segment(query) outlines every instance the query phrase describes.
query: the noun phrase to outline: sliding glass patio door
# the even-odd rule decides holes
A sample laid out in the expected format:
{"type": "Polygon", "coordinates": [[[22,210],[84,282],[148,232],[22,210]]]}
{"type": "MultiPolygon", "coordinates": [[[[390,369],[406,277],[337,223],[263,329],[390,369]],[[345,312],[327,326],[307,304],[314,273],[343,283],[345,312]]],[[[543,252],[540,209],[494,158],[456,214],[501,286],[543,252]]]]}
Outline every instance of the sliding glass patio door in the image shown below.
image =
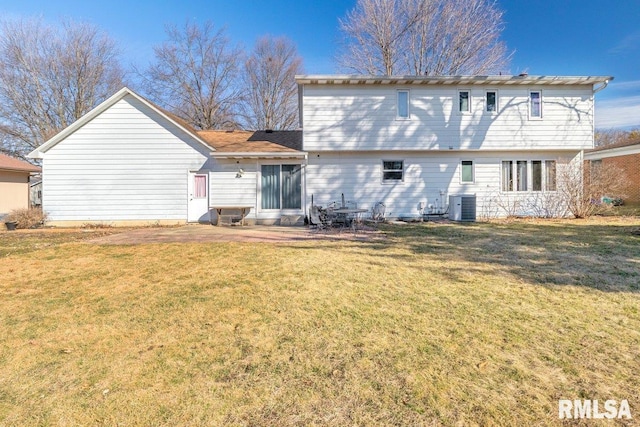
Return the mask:
{"type": "Polygon", "coordinates": [[[281,165],[262,165],[261,170],[261,209],[301,209],[302,182],[301,175],[301,165],[297,164],[281,165]]]}

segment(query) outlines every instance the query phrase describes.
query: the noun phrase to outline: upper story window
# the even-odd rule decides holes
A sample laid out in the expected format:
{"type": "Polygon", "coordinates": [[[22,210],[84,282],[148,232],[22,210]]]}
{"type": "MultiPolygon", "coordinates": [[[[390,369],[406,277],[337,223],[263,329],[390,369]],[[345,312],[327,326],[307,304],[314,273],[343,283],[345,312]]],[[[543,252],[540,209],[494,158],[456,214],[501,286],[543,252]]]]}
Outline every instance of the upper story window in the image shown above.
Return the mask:
{"type": "Polygon", "coordinates": [[[474,168],[473,161],[467,160],[463,160],[461,163],[461,174],[460,179],[462,183],[473,183],[474,181],[474,168]]]}
{"type": "Polygon", "coordinates": [[[409,90],[397,90],[397,119],[410,119],[409,106],[409,90]]]}
{"type": "Polygon", "coordinates": [[[468,91],[459,91],[458,94],[458,100],[459,112],[463,113],[466,112],[470,112],[470,92],[468,91]]]}
{"type": "Polygon", "coordinates": [[[530,118],[542,118],[542,93],[539,91],[531,91],[529,98],[529,112],[530,118]]]}
{"type": "Polygon", "coordinates": [[[485,97],[486,104],[485,108],[486,112],[489,112],[494,113],[498,111],[498,103],[497,92],[495,91],[487,91],[485,97]]]}
{"type": "Polygon", "coordinates": [[[402,160],[383,160],[382,165],[383,171],[382,178],[383,182],[394,182],[403,181],[404,171],[404,165],[402,160]]]}

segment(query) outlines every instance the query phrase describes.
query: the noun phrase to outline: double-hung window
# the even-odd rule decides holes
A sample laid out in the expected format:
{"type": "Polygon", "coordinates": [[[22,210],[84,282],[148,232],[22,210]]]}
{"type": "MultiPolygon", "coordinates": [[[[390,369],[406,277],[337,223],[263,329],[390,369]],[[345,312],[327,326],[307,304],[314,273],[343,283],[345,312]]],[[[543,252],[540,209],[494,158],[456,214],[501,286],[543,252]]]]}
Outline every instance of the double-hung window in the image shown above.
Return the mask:
{"type": "Polygon", "coordinates": [[[530,91],[529,96],[529,118],[542,118],[542,95],[541,91],[530,91]]]}
{"type": "Polygon", "coordinates": [[[401,160],[383,160],[382,165],[382,181],[386,183],[398,182],[402,182],[404,178],[404,162],[401,160]]]}
{"type": "Polygon", "coordinates": [[[397,113],[396,118],[399,119],[406,120],[410,118],[409,105],[409,90],[397,90],[397,113]]]}

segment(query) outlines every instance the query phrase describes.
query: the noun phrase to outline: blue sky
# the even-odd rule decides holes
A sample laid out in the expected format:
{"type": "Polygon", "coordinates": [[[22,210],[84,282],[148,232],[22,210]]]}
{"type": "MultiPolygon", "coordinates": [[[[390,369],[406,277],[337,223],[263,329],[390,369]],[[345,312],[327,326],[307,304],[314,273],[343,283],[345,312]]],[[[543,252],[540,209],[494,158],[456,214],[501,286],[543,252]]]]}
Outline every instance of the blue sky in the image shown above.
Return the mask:
{"type": "MultiPolygon", "coordinates": [[[[285,35],[295,42],[304,61],[305,71],[310,74],[336,73],[334,58],[339,41],[338,20],[355,4],[355,0],[221,0],[176,1],[122,0],[99,1],[75,0],[0,0],[0,19],[39,16],[50,23],[65,18],[90,22],[101,27],[122,45],[125,61],[143,67],[152,59],[152,47],[164,41],[164,24],[182,24],[188,20],[199,22],[210,20],[217,26],[225,26],[231,39],[250,49],[257,38],[263,34],[285,35]]],[[[621,128],[640,127],[640,4],[640,0],[617,0],[613,1],[591,0],[497,0],[505,15],[503,39],[514,53],[509,72],[515,74],[525,71],[532,75],[611,75],[616,79],[596,97],[596,126],[600,128],[621,128]]]]}

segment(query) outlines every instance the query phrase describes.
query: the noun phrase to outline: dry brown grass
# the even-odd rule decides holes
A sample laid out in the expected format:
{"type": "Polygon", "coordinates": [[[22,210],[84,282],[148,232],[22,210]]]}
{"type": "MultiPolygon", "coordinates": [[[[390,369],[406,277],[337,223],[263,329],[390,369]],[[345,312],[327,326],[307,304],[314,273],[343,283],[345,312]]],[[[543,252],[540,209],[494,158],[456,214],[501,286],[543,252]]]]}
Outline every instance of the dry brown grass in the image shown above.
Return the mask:
{"type": "Polygon", "coordinates": [[[478,224],[427,224],[386,228],[388,239],[370,242],[328,241],[277,243],[153,244],[103,247],[83,242],[92,232],[0,234],[0,425],[556,425],[558,398],[628,399],[634,416],[640,416],[640,385],[638,374],[640,354],[640,238],[632,232],[640,228],[639,219],[620,218],[582,221],[519,221],[478,224]]]}

